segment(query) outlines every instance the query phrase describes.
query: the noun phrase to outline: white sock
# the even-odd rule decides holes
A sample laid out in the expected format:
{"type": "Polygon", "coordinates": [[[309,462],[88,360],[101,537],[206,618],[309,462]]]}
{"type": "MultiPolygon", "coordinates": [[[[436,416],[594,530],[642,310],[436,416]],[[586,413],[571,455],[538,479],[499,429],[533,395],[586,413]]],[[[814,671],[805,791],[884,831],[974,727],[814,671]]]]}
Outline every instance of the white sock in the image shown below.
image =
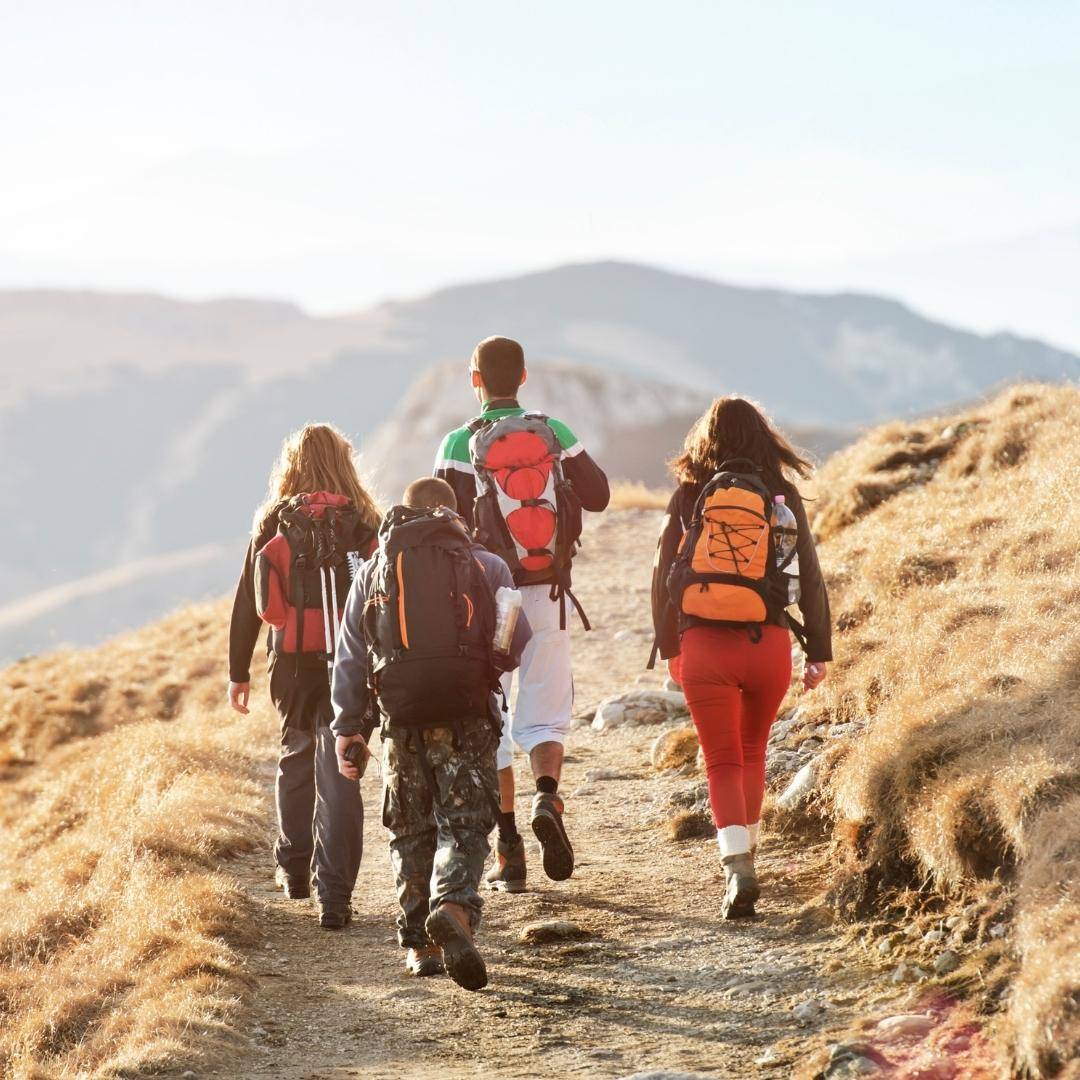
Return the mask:
{"type": "Polygon", "coordinates": [[[748,827],[741,825],[732,825],[717,830],[717,840],[722,857],[749,853],[750,847],[748,827]]]}
{"type": "Polygon", "coordinates": [[[758,844],[760,832],[760,822],[756,822],[747,826],[749,837],[749,843],[751,848],[755,848],[758,844]]]}

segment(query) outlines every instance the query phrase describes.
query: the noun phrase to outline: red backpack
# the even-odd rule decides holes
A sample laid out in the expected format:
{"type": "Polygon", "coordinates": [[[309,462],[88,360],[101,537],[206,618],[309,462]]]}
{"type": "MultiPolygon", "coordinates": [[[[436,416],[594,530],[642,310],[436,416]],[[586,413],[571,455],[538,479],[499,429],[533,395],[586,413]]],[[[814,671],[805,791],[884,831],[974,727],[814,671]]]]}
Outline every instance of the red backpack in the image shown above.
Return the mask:
{"type": "Polygon", "coordinates": [[[507,562],[517,585],[552,583],[551,595],[561,603],[561,624],[565,629],[565,598],[570,597],[586,629],[591,625],[570,589],[570,569],[582,532],[582,506],[562,468],[562,446],[544,414],[527,413],[494,419],[480,417],[470,423],[470,457],[476,475],[477,495],[474,507],[474,527],[478,542],[507,562]]]}
{"type": "Polygon", "coordinates": [[[255,568],[256,608],[261,619],[272,627],[271,644],[276,654],[314,654],[332,660],[337,632],[355,569],[375,548],[375,535],[348,498],[324,491],[295,496],[278,513],[278,533],[257,552],[255,568]]]}

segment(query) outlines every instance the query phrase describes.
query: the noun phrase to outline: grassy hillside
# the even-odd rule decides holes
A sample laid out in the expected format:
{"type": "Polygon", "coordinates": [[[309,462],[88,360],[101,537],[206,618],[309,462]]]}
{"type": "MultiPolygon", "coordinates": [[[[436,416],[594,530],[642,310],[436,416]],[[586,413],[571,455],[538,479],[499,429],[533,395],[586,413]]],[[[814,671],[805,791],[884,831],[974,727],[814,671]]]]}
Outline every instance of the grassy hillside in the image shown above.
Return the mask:
{"type": "MultiPolygon", "coordinates": [[[[811,816],[834,831],[830,901],[874,936],[897,928],[935,926],[956,915],[950,934],[965,963],[948,978],[987,1014],[1015,1071],[1034,1076],[1080,1076],[1080,633],[1074,616],[1080,596],[1080,515],[1072,489],[1080,468],[1080,391],[1027,385],[958,416],[881,427],[831,461],[819,477],[815,521],[835,605],[837,661],[824,688],[804,698],[800,727],[818,732],[849,721],[866,721],[859,734],[825,741],[811,816]]],[[[265,842],[265,793],[258,773],[273,759],[274,727],[262,682],[253,687],[253,715],[243,720],[222,707],[227,606],[198,606],[96,649],[27,659],[0,673],[0,1074],[21,1077],[142,1075],[180,1060],[195,1068],[235,1041],[234,1023],[247,987],[242,948],[257,931],[243,894],[221,860],[265,842]]],[[[625,488],[619,499],[633,505],[650,494],[625,488]]]]}
{"type": "Polygon", "coordinates": [[[983,995],[984,1007],[1004,1014],[999,1027],[1014,1067],[1021,1074],[1080,1076],[1080,597],[1080,436],[1080,391],[1034,385],[1015,388],[987,404],[953,417],[881,427],[831,461],[819,477],[815,522],[833,599],[837,661],[824,692],[806,697],[805,726],[867,720],[864,734],[826,752],[817,809],[834,822],[841,855],[837,862],[831,899],[848,916],[878,918],[899,908],[940,910],[941,896],[971,907],[958,939],[971,962],[957,973],[957,982],[983,995]]]}
{"type": "Polygon", "coordinates": [[[0,673],[0,826],[4,872],[0,881],[0,1075],[18,1077],[141,1075],[175,1058],[181,1046],[188,1061],[220,1051],[245,983],[237,947],[252,937],[242,894],[231,878],[216,868],[221,858],[256,845],[263,838],[261,786],[255,781],[256,761],[270,760],[265,711],[232,721],[220,710],[221,666],[204,658],[224,655],[227,610],[216,604],[190,610],[90,652],[65,653],[24,661],[0,673]]]}

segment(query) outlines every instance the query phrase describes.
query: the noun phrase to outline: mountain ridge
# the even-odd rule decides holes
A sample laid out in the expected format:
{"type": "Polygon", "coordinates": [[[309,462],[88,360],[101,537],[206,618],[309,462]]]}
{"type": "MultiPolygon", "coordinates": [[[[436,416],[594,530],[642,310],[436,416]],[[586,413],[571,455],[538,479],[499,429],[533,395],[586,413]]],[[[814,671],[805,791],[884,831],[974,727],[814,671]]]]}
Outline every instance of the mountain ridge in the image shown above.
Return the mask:
{"type": "MultiPolygon", "coordinates": [[[[35,511],[0,518],[0,606],[146,558],[242,537],[284,435],[306,422],[326,420],[342,428],[362,451],[407,444],[417,436],[399,405],[426,374],[447,364],[440,391],[465,418],[474,409],[465,375],[467,359],[477,340],[497,331],[522,339],[536,378],[525,401],[555,410],[564,408],[558,394],[548,403],[530,396],[548,370],[576,371],[575,386],[602,385],[589,408],[579,408],[578,433],[587,446],[612,435],[610,471],[621,479],[663,483],[662,462],[681,442],[680,434],[715,394],[738,393],[762,401],[784,428],[823,430],[831,441],[855,428],[899,416],[919,415],[976,398],[1011,379],[1051,381],[1080,376],[1080,358],[1007,335],[988,339],[924,319],[897,301],[850,294],[817,295],[725,284],[627,261],[577,263],[497,280],[445,287],[423,298],[386,301],[363,312],[323,318],[276,299],[171,300],[153,295],[44,290],[0,293],[0,352],[7,377],[0,393],[0,452],[9,465],[0,477],[0,498],[35,511]],[[647,396],[651,420],[643,423],[621,402],[647,396]]],[[[114,598],[124,617],[144,619],[183,599],[183,578],[166,590],[114,598]]],[[[0,643],[0,655],[18,655],[58,641],[39,631],[0,643]]],[[[95,625],[91,614],[80,614],[78,624],[58,621],[52,630],[86,643],[95,625]]],[[[436,446],[410,449],[410,468],[427,469],[436,446]]],[[[215,586],[200,570],[196,594],[215,586]]],[[[385,492],[392,496],[405,474],[403,466],[385,492]]],[[[437,424],[452,424],[454,416],[442,410],[437,424]]]]}

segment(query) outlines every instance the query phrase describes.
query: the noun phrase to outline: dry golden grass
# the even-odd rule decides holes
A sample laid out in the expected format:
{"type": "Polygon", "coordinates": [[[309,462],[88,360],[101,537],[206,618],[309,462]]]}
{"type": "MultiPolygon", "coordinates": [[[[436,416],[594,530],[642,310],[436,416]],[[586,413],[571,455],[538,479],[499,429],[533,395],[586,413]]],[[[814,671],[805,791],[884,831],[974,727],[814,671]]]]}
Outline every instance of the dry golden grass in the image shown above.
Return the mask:
{"type": "Polygon", "coordinates": [[[836,904],[853,915],[870,914],[901,887],[954,896],[987,881],[1014,905],[1013,937],[1017,968],[1004,1006],[1004,1031],[1016,1071],[1033,1076],[1080,1075],[1080,591],[1080,502],[1075,491],[1080,469],[1080,393],[1073,387],[1021,386],[957,417],[882,427],[831,460],[820,476],[815,522],[834,605],[837,662],[824,689],[806,699],[813,723],[868,717],[872,724],[849,751],[833,754],[822,799],[849,853],[833,889],[836,904]]]}
{"type": "Polygon", "coordinates": [[[4,872],[0,880],[0,1074],[13,1077],[140,1076],[179,1060],[193,1064],[220,1054],[233,1040],[230,1023],[246,984],[237,947],[253,938],[253,924],[234,879],[217,869],[221,860],[262,841],[264,805],[254,774],[266,741],[266,714],[231,720],[220,708],[227,609],[217,605],[199,607],[95,650],[23,661],[0,675],[4,690],[0,721],[6,776],[0,784],[0,827],[4,872]]]}
{"type": "Polygon", "coordinates": [[[618,480],[611,484],[610,509],[666,509],[672,492],[649,488],[642,482],[618,480]]]}

